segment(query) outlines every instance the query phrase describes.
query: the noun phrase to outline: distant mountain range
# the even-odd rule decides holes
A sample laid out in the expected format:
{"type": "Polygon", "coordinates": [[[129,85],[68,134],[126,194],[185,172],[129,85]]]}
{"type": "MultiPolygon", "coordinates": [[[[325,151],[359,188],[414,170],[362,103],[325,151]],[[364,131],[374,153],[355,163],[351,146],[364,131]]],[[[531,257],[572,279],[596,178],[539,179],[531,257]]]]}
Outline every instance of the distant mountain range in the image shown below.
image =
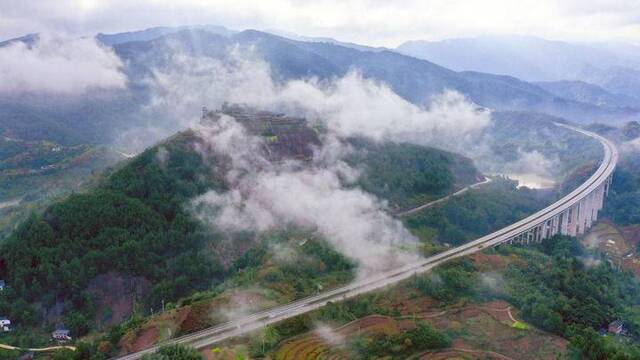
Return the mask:
{"type": "Polygon", "coordinates": [[[26,44],[29,45],[31,44],[39,38],[39,35],[35,33],[31,33],[33,34],[28,34],[21,37],[11,39],[3,41],[0,41],[0,47],[3,47],[15,42],[21,42],[26,44]]]}
{"type": "MultiPolygon", "coordinates": [[[[230,47],[249,49],[269,63],[276,82],[305,77],[316,77],[322,80],[336,78],[356,69],[365,77],[386,83],[398,94],[412,103],[424,106],[432,96],[448,89],[456,90],[477,104],[500,111],[518,111],[546,113],[579,122],[617,123],[638,118],[640,101],[622,91],[610,90],[616,86],[628,89],[635,86],[633,78],[620,81],[610,72],[602,73],[590,72],[604,85],[596,86],[583,82],[555,81],[562,72],[551,65],[555,62],[576,69],[575,62],[586,57],[601,67],[605,57],[604,52],[589,52],[585,50],[573,56],[566,55],[572,50],[588,48],[571,46],[565,51],[562,43],[552,42],[549,48],[543,47],[544,41],[534,40],[520,44],[523,49],[509,51],[485,39],[480,42],[455,40],[438,43],[417,42],[404,44],[396,51],[340,42],[333,39],[308,38],[290,34],[285,37],[253,30],[237,32],[218,26],[199,26],[195,27],[160,27],[139,31],[115,34],[99,34],[95,37],[106,46],[112,47],[123,60],[130,80],[128,89],[103,97],[88,95],[81,99],[54,99],[32,95],[20,98],[0,96],[0,104],[9,105],[0,110],[0,134],[6,132],[32,140],[42,125],[55,130],[58,143],[74,143],[78,139],[97,143],[110,141],[125,127],[150,120],[141,118],[138,110],[148,97],[145,79],[153,68],[164,65],[168,54],[179,49],[189,54],[221,59],[228,56],[230,47]],[[514,73],[528,79],[555,80],[551,82],[527,82],[513,76],[473,71],[457,71],[472,68],[477,63],[481,70],[499,73],[514,73]],[[421,57],[435,56],[432,61],[416,58],[418,49],[431,49],[419,53],[421,57]],[[523,58],[538,51],[540,57],[523,58]],[[30,113],[38,116],[34,121],[29,120],[30,113]],[[10,119],[23,118],[19,125],[10,119]]],[[[16,41],[33,42],[37,35],[2,42],[0,46],[16,41]]],[[[616,65],[623,65],[619,56],[616,65]]],[[[622,54],[620,49],[609,51],[622,54]]]]}
{"type": "Polygon", "coordinates": [[[143,30],[111,34],[105,34],[101,33],[96,35],[96,39],[107,45],[115,45],[135,41],[148,41],[156,39],[165,35],[187,30],[201,30],[216,34],[228,36],[237,32],[221,26],[213,25],[200,25],[198,26],[163,27],[155,27],[143,30]]]}
{"type": "Polygon", "coordinates": [[[148,42],[134,42],[115,45],[115,49],[121,57],[142,68],[149,65],[135,59],[142,59],[147,62],[151,59],[160,59],[162,53],[169,51],[179,43],[183,49],[196,49],[210,57],[224,57],[227,48],[233,45],[249,46],[269,63],[277,78],[284,80],[309,76],[325,79],[341,76],[356,68],[366,77],[385,82],[399,95],[416,104],[423,104],[434,95],[448,89],[459,91],[477,104],[499,110],[535,111],[568,118],[580,122],[596,120],[605,121],[632,116],[636,113],[629,98],[606,102],[592,102],[590,98],[579,99],[572,93],[565,94],[557,88],[552,91],[536,84],[527,82],[511,76],[465,71],[457,72],[431,62],[384,49],[377,48],[373,51],[364,50],[330,41],[302,41],[253,30],[222,35],[197,29],[162,36],[148,42]]]}
{"type": "Polygon", "coordinates": [[[639,98],[640,79],[640,47],[622,43],[602,43],[580,44],[547,40],[529,36],[483,36],[475,38],[450,39],[441,41],[408,41],[396,48],[398,52],[428,60],[458,71],[476,71],[510,75],[529,81],[546,81],[579,80],[597,85],[614,94],[619,94],[639,98]]]}
{"type": "Polygon", "coordinates": [[[547,91],[557,96],[580,102],[594,104],[602,107],[617,108],[637,108],[640,104],[639,100],[630,96],[619,94],[615,94],[597,85],[578,80],[559,80],[561,81],[537,82],[533,83],[547,91]]]}

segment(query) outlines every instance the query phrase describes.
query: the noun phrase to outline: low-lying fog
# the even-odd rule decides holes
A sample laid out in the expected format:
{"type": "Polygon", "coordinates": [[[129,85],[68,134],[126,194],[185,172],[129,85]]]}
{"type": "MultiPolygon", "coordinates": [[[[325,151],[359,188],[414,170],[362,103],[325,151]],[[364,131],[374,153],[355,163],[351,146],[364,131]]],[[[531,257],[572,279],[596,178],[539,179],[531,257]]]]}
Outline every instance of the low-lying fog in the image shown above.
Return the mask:
{"type": "Polygon", "coordinates": [[[507,173],[505,174],[500,174],[510,179],[518,181],[518,187],[527,187],[533,189],[547,189],[552,188],[556,185],[556,181],[553,178],[545,177],[539,174],[533,173],[507,173]]]}

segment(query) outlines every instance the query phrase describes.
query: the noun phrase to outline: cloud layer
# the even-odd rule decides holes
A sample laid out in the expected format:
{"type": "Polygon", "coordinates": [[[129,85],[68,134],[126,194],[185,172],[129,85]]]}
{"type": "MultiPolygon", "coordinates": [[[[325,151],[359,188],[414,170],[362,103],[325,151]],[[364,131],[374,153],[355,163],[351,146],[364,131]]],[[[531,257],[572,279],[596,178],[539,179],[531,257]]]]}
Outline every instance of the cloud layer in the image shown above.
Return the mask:
{"type": "Polygon", "coordinates": [[[469,102],[459,93],[448,91],[431,100],[429,109],[421,108],[405,100],[392,91],[386,84],[364,78],[355,70],[343,77],[325,83],[313,78],[294,80],[281,84],[273,81],[269,65],[251,55],[251,49],[230,49],[230,57],[223,60],[201,57],[186,56],[179,53],[172,55],[169,66],[156,69],[153,76],[148,82],[153,92],[148,108],[157,118],[180,119],[182,127],[193,125],[199,118],[201,106],[205,105],[211,109],[219,108],[224,102],[245,104],[261,109],[301,116],[327,126],[332,133],[340,137],[363,136],[377,140],[400,141],[443,147],[459,152],[473,148],[477,140],[476,136],[491,123],[491,113],[469,102]]]}
{"type": "Polygon", "coordinates": [[[101,89],[120,89],[126,86],[126,76],[120,71],[123,65],[119,58],[110,50],[100,46],[93,38],[75,39],[42,35],[30,46],[22,42],[16,42],[0,48],[0,93],[49,93],[71,95],[82,94],[90,90],[101,89]]]}
{"type": "Polygon", "coordinates": [[[640,3],[626,0],[523,0],[519,1],[505,0],[472,1],[468,0],[408,0],[400,2],[373,0],[342,1],[328,0],[310,2],[295,0],[272,0],[268,1],[240,0],[232,2],[221,0],[185,0],[180,2],[164,0],[143,0],[134,2],[121,0],[64,0],[56,1],[36,0],[21,2],[9,0],[0,0],[0,24],[0,36],[5,38],[48,29],[79,32],[89,36],[99,32],[113,32],[126,31],[161,25],[188,25],[212,23],[238,29],[251,28],[265,29],[276,28],[311,36],[330,36],[346,41],[395,47],[405,40],[418,39],[437,40],[450,37],[473,36],[480,34],[513,34],[534,35],[557,39],[586,41],[605,40],[623,40],[640,42],[638,27],[640,16],[640,3]]]}
{"type": "Polygon", "coordinates": [[[401,251],[417,241],[400,222],[389,215],[386,202],[353,186],[360,172],[341,161],[350,150],[344,139],[358,135],[378,141],[409,142],[424,145],[445,145],[450,148],[468,146],[491,122],[491,112],[480,109],[456,92],[446,92],[431,100],[429,108],[421,108],[404,100],[384,84],[364,77],[355,70],[341,78],[323,81],[313,78],[301,79],[280,83],[273,81],[269,65],[253,56],[250,48],[231,48],[228,55],[222,59],[188,56],[178,51],[167,55],[168,62],[155,70],[147,82],[153,94],[146,110],[170,122],[180,118],[178,126],[193,126],[203,140],[199,152],[213,164],[224,169],[230,190],[226,192],[211,191],[194,200],[194,208],[202,220],[224,231],[250,231],[261,233],[292,226],[303,228],[316,233],[328,241],[339,251],[358,262],[361,276],[377,271],[405,264],[418,258],[417,254],[401,251]],[[313,161],[305,163],[290,160],[279,164],[267,161],[263,153],[263,139],[250,133],[232,117],[222,116],[219,120],[200,123],[200,106],[216,109],[226,102],[244,104],[254,108],[304,117],[324,130],[322,145],[314,151],[313,161]]]}
{"type": "Polygon", "coordinates": [[[342,145],[334,141],[326,141],[323,149],[319,149],[312,164],[304,164],[294,161],[277,164],[268,162],[263,156],[261,138],[248,134],[244,127],[229,116],[223,116],[220,120],[204,124],[197,129],[205,145],[199,149],[208,159],[226,157],[228,161],[227,181],[232,185],[232,189],[223,193],[211,191],[194,200],[194,204],[201,219],[227,231],[240,231],[247,230],[260,233],[291,226],[300,227],[317,233],[330,242],[335,248],[358,262],[362,274],[384,269],[418,259],[415,255],[399,252],[397,245],[411,243],[416,240],[401,224],[386,213],[386,203],[358,189],[344,187],[345,178],[353,180],[354,170],[335,158],[330,164],[326,164],[326,154],[346,151],[342,145]]]}

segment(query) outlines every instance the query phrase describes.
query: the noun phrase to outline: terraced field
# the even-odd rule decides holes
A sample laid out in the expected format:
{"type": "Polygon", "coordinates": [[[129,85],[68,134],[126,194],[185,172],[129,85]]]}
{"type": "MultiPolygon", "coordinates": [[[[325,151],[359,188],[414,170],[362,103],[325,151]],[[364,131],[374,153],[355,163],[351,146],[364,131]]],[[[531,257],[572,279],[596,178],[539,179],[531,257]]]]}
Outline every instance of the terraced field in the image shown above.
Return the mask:
{"type": "Polygon", "coordinates": [[[415,359],[554,359],[566,351],[566,340],[540,331],[518,320],[512,312],[512,308],[508,303],[501,301],[493,301],[487,303],[453,307],[445,310],[425,309],[421,312],[395,318],[377,315],[367,316],[334,329],[321,327],[311,332],[287,340],[281,344],[275,354],[276,360],[324,359],[351,359],[346,345],[348,341],[363,335],[392,335],[414,328],[417,320],[425,321],[439,330],[450,332],[454,338],[451,348],[415,354],[415,359]]]}
{"type": "Polygon", "coordinates": [[[398,334],[402,329],[398,321],[389,317],[377,315],[372,315],[351,322],[333,330],[325,327],[320,328],[310,333],[297,337],[291,339],[282,344],[274,357],[278,360],[311,359],[349,359],[348,355],[344,349],[344,343],[350,336],[359,335],[375,335],[379,334],[390,335],[398,334]]]}

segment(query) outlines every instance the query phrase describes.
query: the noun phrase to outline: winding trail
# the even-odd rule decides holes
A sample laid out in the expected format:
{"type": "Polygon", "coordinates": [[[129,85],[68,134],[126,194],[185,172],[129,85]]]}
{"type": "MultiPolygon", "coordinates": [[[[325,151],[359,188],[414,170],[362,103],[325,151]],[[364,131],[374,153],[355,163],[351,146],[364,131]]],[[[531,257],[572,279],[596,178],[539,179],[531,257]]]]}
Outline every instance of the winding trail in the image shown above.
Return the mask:
{"type": "Polygon", "coordinates": [[[66,349],[71,350],[76,352],[77,348],[73,346],[67,346],[63,345],[59,346],[53,346],[41,348],[22,348],[4,344],[0,344],[0,348],[8,350],[16,350],[26,352],[45,352],[57,350],[62,349],[66,349]]]}

